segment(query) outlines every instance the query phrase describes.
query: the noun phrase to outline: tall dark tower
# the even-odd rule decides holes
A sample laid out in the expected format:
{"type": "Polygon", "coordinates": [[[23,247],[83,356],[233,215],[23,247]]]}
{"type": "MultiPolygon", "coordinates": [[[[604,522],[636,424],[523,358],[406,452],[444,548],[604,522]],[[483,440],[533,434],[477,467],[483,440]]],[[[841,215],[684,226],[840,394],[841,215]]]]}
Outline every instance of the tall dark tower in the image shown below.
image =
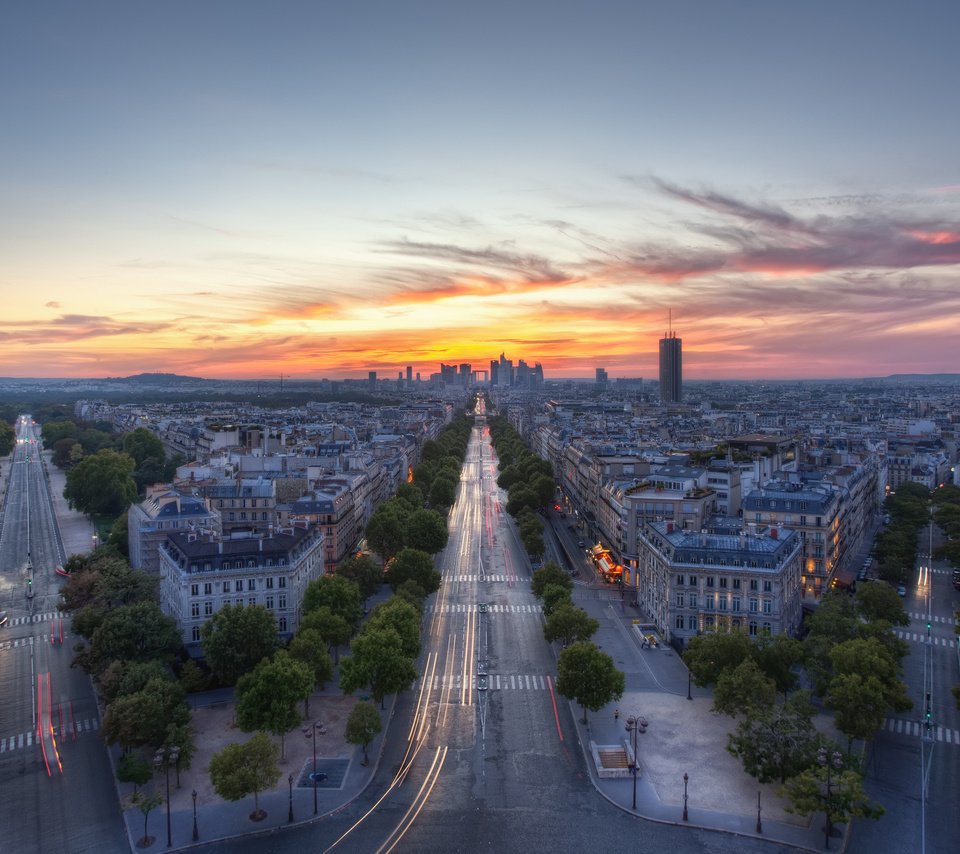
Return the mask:
{"type": "Polygon", "coordinates": [[[682,339],[676,337],[672,329],[672,312],[671,310],[669,324],[670,328],[665,337],[659,340],[660,397],[663,403],[677,403],[681,401],[682,395],[682,339]]]}

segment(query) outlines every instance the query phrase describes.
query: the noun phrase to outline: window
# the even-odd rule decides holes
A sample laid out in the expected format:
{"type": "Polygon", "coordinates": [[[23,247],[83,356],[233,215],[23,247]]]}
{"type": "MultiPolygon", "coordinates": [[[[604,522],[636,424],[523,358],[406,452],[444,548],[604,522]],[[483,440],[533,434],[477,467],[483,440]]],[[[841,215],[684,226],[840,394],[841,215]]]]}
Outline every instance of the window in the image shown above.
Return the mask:
{"type": "Polygon", "coordinates": [[[287,605],[286,594],[279,594],[278,600],[279,610],[286,610],[287,605]]]}
{"type": "Polygon", "coordinates": [[[697,576],[695,575],[690,575],[688,578],[688,584],[691,586],[696,586],[697,584],[697,576]]]}
{"type": "Polygon", "coordinates": [[[684,601],[684,593],[676,593],[676,605],[679,607],[683,607],[684,601]]]}
{"type": "Polygon", "coordinates": [[[248,606],[252,606],[256,605],[256,597],[249,597],[248,600],[248,606]]]}
{"type": "Polygon", "coordinates": [[[763,580],[763,591],[768,593],[772,591],[772,581],[768,580],[763,580]]]}
{"type": "Polygon", "coordinates": [[[807,518],[805,515],[801,515],[799,523],[802,527],[807,525],[807,518]]]}
{"type": "Polygon", "coordinates": [[[711,616],[707,616],[705,619],[705,626],[708,630],[714,628],[714,618],[711,616]]]}
{"type": "Polygon", "coordinates": [[[749,609],[751,613],[758,613],[758,602],[757,598],[750,598],[749,605],[749,609]]]}
{"type": "Polygon", "coordinates": [[[199,596],[199,583],[193,583],[190,587],[190,596],[199,596]]]}
{"type": "Polygon", "coordinates": [[[266,589],[273,589],[274,585],[274,578],[272,577],[267,577],[265,581],[266,581],[266,589]]]}
{"type": "Polygon", "coordinates": [[[200,615],[200,602],[192,602],[191,605],[191,618],[198,618],[200,615]]]}
{"type": "Polygon", "coordinates": [[[252,591],[256,590],[256,579],[250,577],[247,581],[247,590],[252,591]]]}
{"type": "Polygon", "coordinates": [[[741,609],[741,599],[738,595],[733,598],[733,611],[738,613],[741,609]]]}
{"type": "Polygon", "coordinates": [[[191,638],[193,642],[199,642],[200,638],[200,626],[193,626],[191,630],[191,638]]]}
{"type": "Polygon", "coordinates": [[[719,610],[726,611],[728,606],[728,599],[724,596],[718,597],[718,602],[719,610]]]}
{"type": "Polygon", "coordinates": [[[242,592],[243,588],[243,583],[242,579],[236,579],[234,585],[234,592],[242,592]]]}
{"type": "Polygon", "coordinates": [[[280,576],[278,579],[278,587],[282,589],[287,587],[286,580],[287,582],[286,576],[280,576]]]}
{"type": "Polygon", "coordinates": [[[272,610],[274,609],[275,601],[273,595],[267,595],[265,601],[266,608],[272,610]]]}
{"type": "Polygon", "coordinates": [[[741,626],[741,620],[738,618],[733,618],[732,622],[732,626],[735,630],[740,628],[741,626]]]}
{"type": "Polygon", "coordinates": [[[684,617],[681,615],[677,615],[675,622],[675,628],[680,629],[684,629],[684,617]]]}
{"type": "Polygon", "coordinates": [[[692,593],[688,595],[688,607],[693,608],[697,607],[697,593],[692,593]]]}
{"type": "Polygon", "coordinates": [[[733,578],[733,589],[736,590],[740,590],[741,588],[741,579],[737,578],[733,578]]]}
{"type": "Polygon", "coordinates": [[[267,511],[266,513],[265,511],[261,513],[261,521],[267,521],[267,511]]]}
{"type": "Polygon", "coordinates": [[[714,610],[714,594],[707,594],[705,597],[705,608],[708,610],[714,610]]]}
{"type": "Polygon", "coordinates": [[[278,630],[282,633],[287,631],[287,617],[281,617],[278,622],[278,630]]]}
{"type": "Polygon", "coordinates": [[[212,588],[213,586],[211,582],[204,582],[204,596],[208,596],[212,595],[212,588]]]}
{"type": "Polygon", "coordinates": [[[719,580],[719,587],[723,589],[726,589],[728,585],[728,579],[725,577],[721,577],[719,580]]]}
{"type": "Polygon", "coordinates": [[[684,575],[682,574],[678,574],[676,582],[677,586],[684,586],[684,575]]]}
{"type": "Polygon", "coordinates": [[[758,591],[758,583],[757,579],[750,579],[749,586],[750,591],[758,591]]]}
{"type": "Polygon", "coordinates": [[[211,616],[213,613],[213,601],[208,601],[204,603],[204,616],[211,616]]]}
{"type": "Polygon", "coordinates": [[[713,588],[715,580],[713,576],[709,576],[707,577],[706,578],[706,587],[711,588],[713,588]]]}
{"type": "Polygon", "coordinates": [[[772,632],[772,626],[770,622],[764,622],[762,626],[762,633],[766,636],[770,636],[772,632]]]}
{"type": "Polygon", "coordinates": [[[754,638],[757,634],[757,623],[751,620],[748,626],[749,635],[754,638]]]}
{"type": "Polygon", "coordinates": [[[763,602],[763,611],[766,615],[772,613],[772,601],[766,598],[763,602]]]}
{"type": "Polygon", "coordinates": [[[694,615],[688,615],[688,629],[693,630],[697,630],[697,617],[694,615]]]}
{"type": "Polygon", "coordinates": [[[228,521],[232,522],[235,521],[235,513],[231,511],[231,512],[228,513],[228,521]]]}

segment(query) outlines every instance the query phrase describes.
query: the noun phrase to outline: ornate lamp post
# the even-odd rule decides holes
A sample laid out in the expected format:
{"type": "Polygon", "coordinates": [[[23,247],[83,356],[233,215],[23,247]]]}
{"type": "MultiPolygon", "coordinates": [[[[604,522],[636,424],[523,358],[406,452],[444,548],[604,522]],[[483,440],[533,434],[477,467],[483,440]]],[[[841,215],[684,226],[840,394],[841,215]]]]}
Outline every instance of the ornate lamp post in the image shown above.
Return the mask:
{"type": "Polygon", "coordinates": [[[692,701],[691,686],[691,672],[688,667],[688,674],[687,695],[687,699],[692,701]]]}
{"type": "Polygon", "coordinates": [[[197,820],[197,807],[196,803],[197,799],[197,793],[196,789],[192,789],[193,811],[193,826],[192,837],[193,841],[199,840],[199,836],[197,820]]]}
{"type": "Polygon", "coordinates": [[[179,757],[180,748],[176,746],[161,747],[155,752],[154,761],[155,768],[158,770],[162,767],[165,771],[166,793],[167,833],[168,833],[167,848],[172,846],[171,812],[170,801],[170,779],[169,772],[171,764],[176,764],[179,757]]]}
{"type": "Polygon", "coordinates": [[[313,808],[314,815],[318,815],[317,785],[318,777],[316,767],[317,758],[316,755],[316,736],[318,731],[322,733],[325,731],[322,724],[315,720],[311,725],[308,732],[305,730],[306,737],[312,739],[313,767],[313,771],[311,775],[313,786],[313,808]]]}
{"type": "Polygon", "coordinates": [[[688,794],[687,790],[688,788],[688,774],[685,772],[683,776],[684,786],[684,800],[683,813],[682,817],[683,821],[688,821],[688,806],[687,808],[688,794]]]}
{"type": "Polygon", "coordinates": [[[757,816],[756,831],[759,835],[762,833],[761,814],[761,793],[762,792],[758,791],[757,808],[757,816]]]}
{"type": "Polygon", "coordinates": [[[289,796],[288,823],[292,823],[294,820],[293,806],[292,797],[292,793],[293,775],[291,772],[288,776],[289,796]]]}
{"type": "Polygon", "coordinates": [[[626,731],[632,735],[633,761],[631,765],[631,769],[633,778],[632,809],[636,811],[636,782],[638,770],[637,743],[637,733],[645,730],[646,724],[644,719],[634,715],[631,715],[626,718],[625,727],[626,731]]]}
{"type": "Polygon", "coordinates": [[[829,850],[829,840],[833,833],[833,827],[830,808],[831,808],[832,791],[831,782],[831,769],[835,768],[839,769],[843,767],[843,758],[841,754],[835,750],[829,756],[826,748],[821,747],[818,751],[817,756],[817,760],[820,765],[826,768],[826,812],[825,835],[825,848],[829,850]]]}

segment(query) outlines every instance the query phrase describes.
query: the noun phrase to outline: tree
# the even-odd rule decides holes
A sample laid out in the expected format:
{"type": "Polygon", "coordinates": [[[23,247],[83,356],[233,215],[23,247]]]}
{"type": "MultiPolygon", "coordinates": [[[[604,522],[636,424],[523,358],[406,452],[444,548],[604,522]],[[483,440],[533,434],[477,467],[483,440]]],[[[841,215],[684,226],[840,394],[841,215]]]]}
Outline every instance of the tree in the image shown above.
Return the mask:
{"type": "Polygon", "coordinates": [[[785,696],[796,687],[799,680],[793,668],[804,661],[804,649],[801,641],[783,634],[758,638],[753,644],[753,652],[755,660],[764,674],[774,681],[777,691],[785,696]]]}
{"type": "Polygon", "coordinates": [[[92,675],[100,674],[112,660],[119,660],[134,662],[144,662],[154,659],[169,663],[182,644],[180,634],[174,619],[162,613],[158,605],[151,601],[142,601],[106,612],[91,636],[89,647],[76,655],[76,662],[92,675]]]}
{"type": "MultiPolygon", "coordinates": [[[[838,645],[831,650],[830,656],[835,676],[857,674],[865,681],[875,678],[883,688],[884,700],[889,707],[898,712],[908,711],[913,706],[912,702],[907,695],[907,688],[899,678],[900,664],[880,641],[874,638],[857,638],[838,645]]],[[[830,681],[829,687],[833,688],[834,680],[830,681]]]]}
{"type": "Polygon", "coordinates": [[[533,477],[532,484],[532,488],[537,497],[539,506],[545,506],[550,504],[554,499],[556,492],[556,485],[553,476],[541,473],[533,477]]]}
{"type": "Polygon", "coordinates": [[[549,617],[554,611],[558,607],[565,604],[572,604],[571,599],[571,592],[566,586],[552,584],[548,584],[543,590],[542,601],[544,614],[549,617]]]}
{"type": "Polygon", "coordinates": [[[142,746],[159,747],[165,743],[169,724],[182,725],[189,723],[190,711],[184,701],[184,695],[178,683],[161,679],[153,679],[141,691],[119,697],[107,706],[102,723],[102,734],[108,744],[118,743],[125,749],[142,746]]]}
{"type": "Polygon", "coordinates": [[[888,705],[884,686],[878,678],[872,675],[864,676],[858,673],[841,673],[834,677],[830,684],[827,696],[827,705],[834,709],[835,714],[834,721],[836,726],[848,739],[848,752],[854,738],[869,740],[877,733],[883,724],[888,705]]]}
{"type": "Polygon", "coordinates": [[[738,631],[731,632],[709,633],[690,638],[682,657],[690,670],[693,678],[697,685],[703,687],[715,682],[724,670],[735,668],[752,653],[750,639],[745,633],[738,631]]]}
{"type": "Polygon", "coordinates": [[[147,761],[139,751],[129,751],[121,755],[117,765],[117,777],[120,782],[134,784],[134,797],[136,798],[139,786],[146,784],[152,777],[153,773],[152,765],[147,761]]]}
{"type": "Polygon", "coordinates": [[[126,512],[116,518],[111,526],[106,545],[114,547],[123,558],[128,558],[129,550],[128,513],[126,512]]]}
{"type": "Polygon", "coordinates": [[[543,598],[545,588],[549,585],[563,586],[571,592],[573,588],[573,581],[565,571],[555,562],[549,561],[541,568],[533,572],[531,579],[531,589],[535,597],[543,598]]]}
{"type": "Polygon", "coordinates": [[[429,499],[431,507],[448,508],[453,504],[456,496],[457,480],[451,477],[443,471],[434,478],[430,488],[429,499]]]}
{"type": "Polygon", "coordinates": [[[67,437],[57,441],[53,446],[52,463],[60,469],[66,469],[72,462],[72,451],[74,447],[80,445],[75,438],[67,437]]]}
{"type": "Polygon", "coordinates": [[[370,631],[383,628],[393,628],[401,639],[401,649],[404,655],[412,659],[416,658],[419,654],[421,646],[420,629],[420,612],[418,608],[401,598],[395,595],[385,602],[378,605],[373,609],[363,631],[370,631]]]}
{"type": "Polygon", "coordinates": [[[408,504],[411,510],[416,510],[421,509],[424,505],[424,500],[423,491],[414,483],[401,483],[398,487],[394,497],[398,500],[403,501],[408,504]]]}
{"type": "Polygon", "coordinates": [[[909,625],[910,620],[904,609],[901,598],[891,586],[882,582],[872,582],[868,581],[858,585],[855,595],[855,599],[860,613],[866,620],[871,621],[883,620],[891,625],[909,625]]]}
{"type": "Polygon", "coordinates": [[[439,589],[441,578],[440,574],[435,568],[432,556],[425,552],[410,548],[404,548],[397,555],[390,567],[388,575],[388,581],[395,590],[407,580],[414,580],[428,595],[439,589]]]}
{"type": "Polygon", "coordinates": [[[745,771],[763,783],[778,779],[782,784],[789,777],[810,766],[821,740],[811,721],[816,710],[810,702],[808,691],[798,691],[783,704],[756,706],[739,722],[735,733],[728,735],[727,751],[740,758],[745,771]]]}
{"type": "Polygon", "coordinates": [[[71,507],[92,515],[116,516],[125,511],[137,498],[137,486],[132,476],[135,465],[133,460],[129,455],[111,450],[104,449],[84,459],[68,471],[64,495],[71,507]]]}
{"type": "Polygon", "coordinates": [[[615,667],[612,658],[590,642],[582,641],[571,645],[562,651],[558,660],[557,692],[566,698],[575,700],[583,710],[583,722],[587,723],[587,710],[597,711],[605,705],[622,697],[625,684],[624,674],[615,667]]]}
{"type": "Polygon", "coordinates": [[[427,595],[426,591],[416,582],[411,578],[396,586],[395,595],[415,606],[418,610],[422,612],[424,601],[427,595]]]}
{"type": "Polygon", "coordinates": [[[362,688],[369,687],[373,698],[382,705],[386,694],[399,692],[408,689],[418,675],[411,659],[402,653],[400,637],[393,628],[385,628],[362,632],[351,642],[351,655],[342,661],[340,667],[340,687],[346,695],[362,688]]]}
{"type": "MultiPolygon", "coordinates": [[[[333,664],[328,650],[328,646],[321,634],[317,630],[309,628],[305,629],[301,628],[295,637],[289,642],[289,653],[294,659],[307,665],[310,669],[313,676],[313,687],[321,690],[333,674],[333,664]]],[[[305,701],[305,716],[309,718],[309,693],[305,701]]]]}
{"type": "Polygon", "coordinates": [[[263,659],[252,672],[241,676],[237,682],[235,694],[237,722],[243,731],[264,730],[281,737],[281,757],[285,759],[285,734],[299,724],[302,719],[296,707],[298,703],[306,700],[314,687],[314,674],[308,664],[293,657],[285,650],[278,650],[272,659],[263,659]]]}
{"type": "Polygon", "coordinates": [[[362,594],[357,584],[349,579],[335,574],[322,576],[309,584],[305,590],[302,606],[303,613],[308,614],[321,607],[328,607],[331,612],[340,616],[352,627],[359,621],[362,613],[362,594]]]}
{"type": "Polygon", "coordinates": [[[382,568],[368,554],[357,557],[351,557],[342,562],[336,571],[337,575],[352,581],[359,587],[362,597],[366,599],[378,592],[384,580],[382,568]]]}
{"type": "Polygon", "coordinates": [[[713,711],[733,717],[740,715],[749,716],[761,710],[770,708],[774,704],[776,688],[774,681],[766,676],[752,658],[745,658],[737,667],[721,670],[715,681],[713,711]]]}
{"type": "Polygon", "coordinates": [[[557,605],[547,619],[544,628],[545,639],[549,642],[560,641],[564,647],[578,641],[588,641],[599,628],[599,622],[587,614],[583,609],[576,607],[571,602],[565,602],[557,605]]]}
{"type": "Polygon", "coordinates": [[[166,455],[164,447],[159,437],[146,428],[138,428],[133,431],[124,435],[122,445],[123,451],[133,458],[136,466],[140,466],[146,459],[155,458],[164,459],[166,455]]]}
{"type": "Polygon", "coordinates": [[[508,499],[506,507],[507,511],[513,516],[518,515],[525,507],[534,511],[541,505],[537,494],[532,487],[523,482],[518,482],[508,491],[508,499]]]}
{"type": "Polygon", "coordinates": [[[317,631],[328,645],[334,650],[335,663],[339,663],[339,647],[348,642],[353,633],[353,626],[341,616],[333,612],[329,607],[324,605],[317,608],[302,617],[300,624],[300,632],[311,630],[317,631]]]}
{"type": "Polygon", "coordinates": [[[186,694],[196,693],[205,690],[206,686],[208,682],[208,678],[203,669],[192,658],[185,661],[180,669],[179,680],[181,686],[186,694]]]}
{"type": "Polygon", "coordinates": [[[222,684],[232,685],[244,674],[250,671],[264,658],[272,656],[277,646],[276,621],[272,612],[261,606],[233,606],[226,604],[201,627],[201,644],[208,665],[222,684]]]}
{"type": "Polygon", "coordinates": [[[16,435],[14,430],[9,423],[4,420],[0,420],[0,457],[8,456],[12,451],[15,445],[16,435]]]}
{"type": "Polygon", "coordinates": [[[432,555],[440,551],[447,545],[448,535],[446,523],[444,516],[434,510],[420,509],[413,512],[407,520],[405,527],[405,545],[410,548],[416,549],[432,555]]]}
{"type": "Polygon", "coordinates": [[[385,563],[391,559],[404,545],[404,530],[403,523],[395,508],[390,508],[382,505],[373,514],[367,524],[365,531],[367,541],[370,547],[375,553],[379,554],[385,563]]]}
{"type": "Polygon", "coordinates": [[[376,735],[381,731],[382,727],[380,716],[374,705],[368,702],[360,701],[353,707],[346,722],[345,739],[348,743],[362,746],[364,753],[363,765],[368,765],[367,747],[376,735]]]}
{"type": "Polygon", "coordinates": [[[276,785],[281,773],[278,764],[277,747],[264,732],[259,732],[244,744],[230,744],[212,756],[210,764],[210,779],[217,794],[227,800],[236,801],[253,793],[255,800],[255,810],[249,817],[256,822],[262,820],[267,814],[259,808],[259,792],[276,785]]]}
{"type": "Polygon", "coordinates": [[[144,817],[144,836],[137,842],[138,846],[145,847],[152,845],[154,838],[148,835],[148,818],[151,811],[163,803],[163,797],[157,792],[152,792],[139,799],[138,807],[144,817]]]}
{"type": "Polygon", "coordinates": [[[861,775],[853,769],[833,770],[818,765],[814,765],[787,780],[778,794],[789,799],[790,803],[785,808],[789,812],[805,816],[818,812],[826,813],[828,834],[833,824],[846,822],[853,817],[879,818],[884,814],[884,807],[869,801],[863,788],[861,775]],[[830,774],[829,794],[826,778],[830,774]]]}
{"type": "Polygon", "coordinates": [[[521,532],[521,540],[525,550],[530,555],[542,555],[545,549],[545,545],[543,537],[541,533],[531,530],[521,532]]]}

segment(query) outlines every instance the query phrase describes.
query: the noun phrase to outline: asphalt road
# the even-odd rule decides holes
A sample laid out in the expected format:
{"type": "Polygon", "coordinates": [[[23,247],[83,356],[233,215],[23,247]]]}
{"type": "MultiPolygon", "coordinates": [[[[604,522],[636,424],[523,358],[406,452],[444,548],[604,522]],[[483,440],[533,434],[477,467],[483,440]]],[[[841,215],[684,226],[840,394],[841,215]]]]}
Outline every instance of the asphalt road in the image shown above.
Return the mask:
{"type": "MultiPolygon", "coordinates": [[[[37,441],[17,444],[9,464],[0,541],[0,607],[8,612],[10,624],[0,629],[0,828],[4,828],[0,849],[25,854],[55,852],[107,852],[127,850],[112,773],[106,751],[98,734],[99,716],[92,687],[86,674],[71,667],[72,645],[68,620],[63,621],[63,644],[59,643],[61,622],[55,617],[61,579],[54,570],[63,558],[37,441]],[[45,707],[56,732],[56,755],[51,738],[46,741],[50,755],[45,756],[36,738],[38,706],[45,707]],[[28,578],[32,578],[32,599],[26,596],[28,578]],[[38,705],[38,680],[42,686],[41,701],[38,705]]],[[[31,424],[20,421],[17,426],[18,438],[36,441],[38,432],[31,424]]]]}
{"type": "Polygon", "coordinates": [[[495,485],[496,461],[485,430],[475,429],[463,471],[458,500],[450,515],[450,541],[438,561],[445,581],[426,611],[421,671],[428,676],[398,700],[378,774],[360,799],[314,827],[300,827],[272,835],[203,846],[209,852],[395,851],[428,852],[502,852],[660,850],[675,854],[775,852],[789,850],[768,843],[702,831],[658,825],[629,816],[602,799],[589,780],[568,704],[552,692],[556,661],[542,634],[542,616],[529,588],[529,563],[503,507],[506,498],[495,485]],[[472,690],[481,675],[487,675],[488,690],[472,690]]]}

